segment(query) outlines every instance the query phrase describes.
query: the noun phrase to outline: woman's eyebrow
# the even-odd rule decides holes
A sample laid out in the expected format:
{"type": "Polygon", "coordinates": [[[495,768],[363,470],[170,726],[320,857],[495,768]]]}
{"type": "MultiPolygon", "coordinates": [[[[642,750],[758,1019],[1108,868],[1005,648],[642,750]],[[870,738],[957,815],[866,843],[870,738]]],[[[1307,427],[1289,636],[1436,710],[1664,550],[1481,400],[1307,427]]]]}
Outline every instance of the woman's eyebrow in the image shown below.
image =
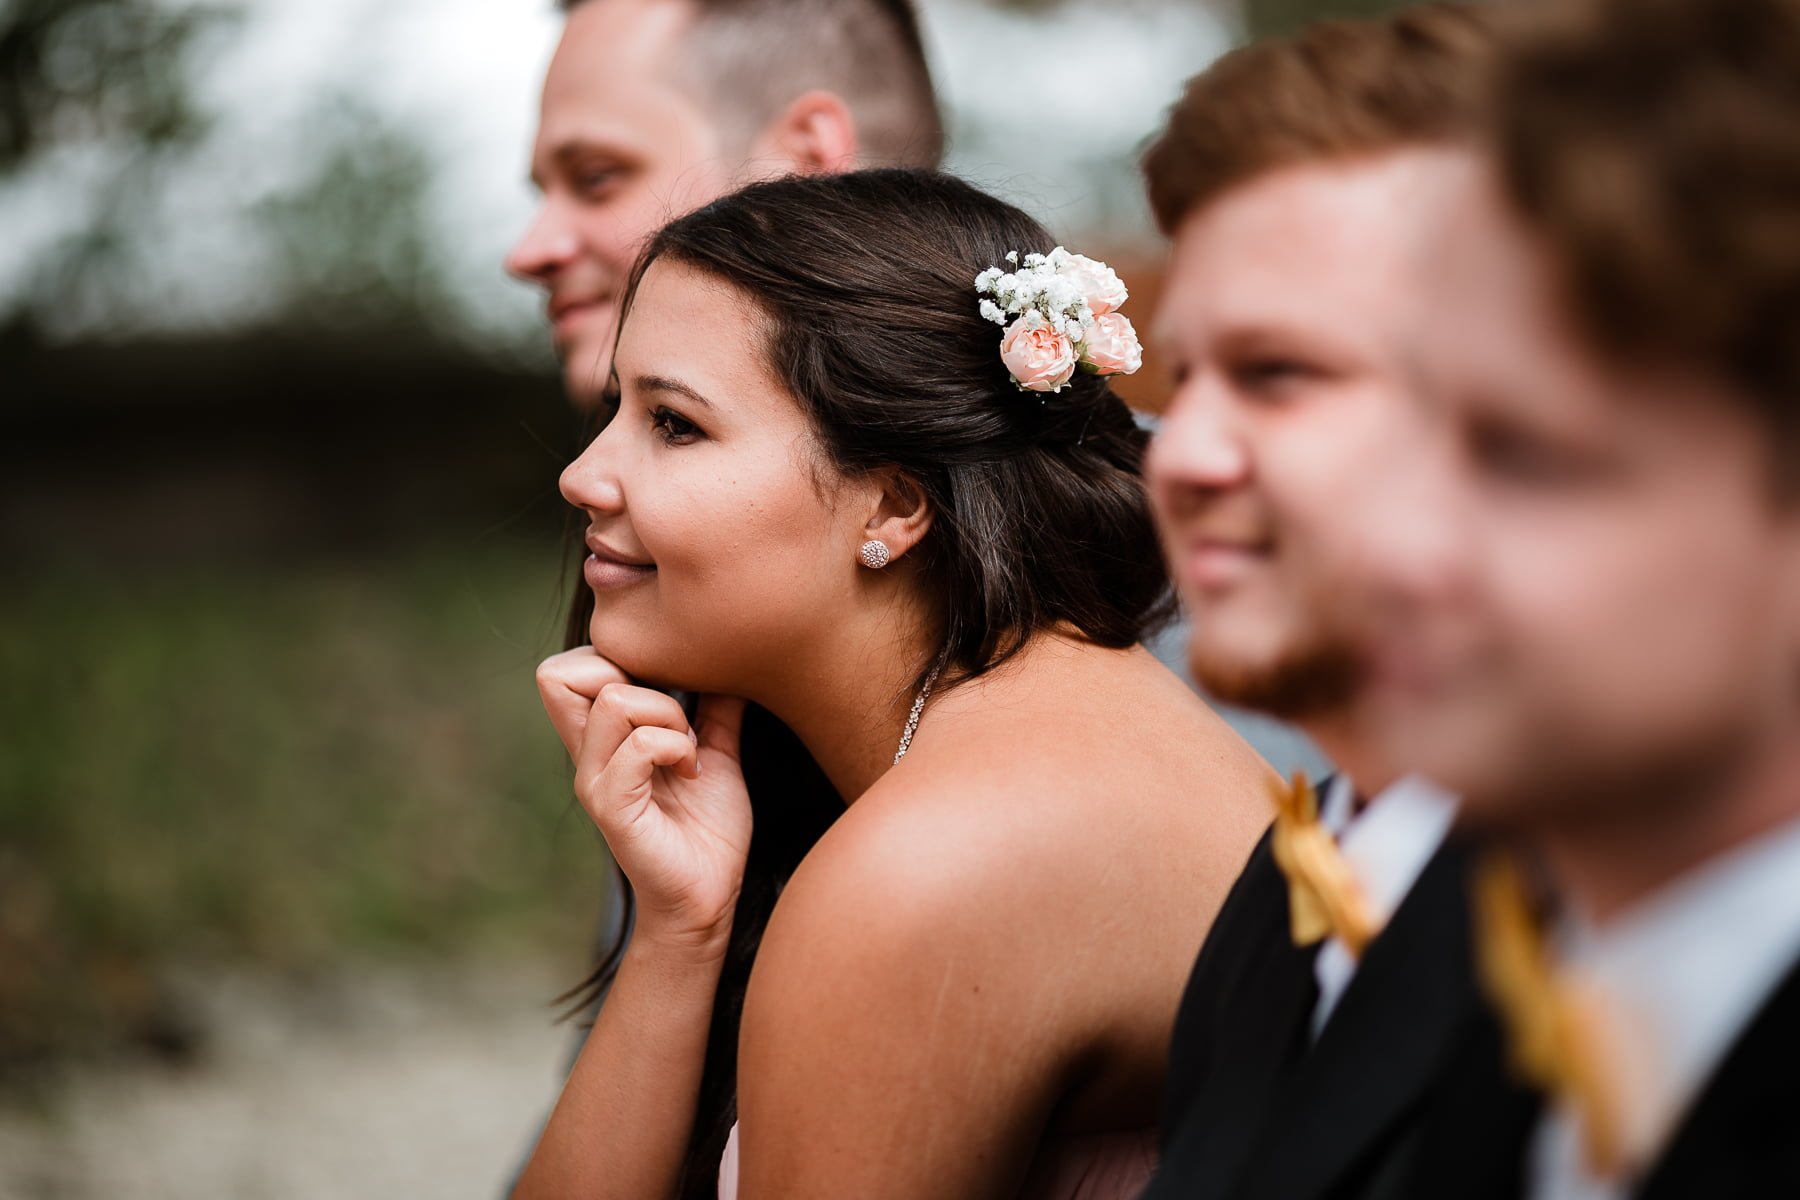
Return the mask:
{"type": "Polygon", "coordinates": [[[675,393],[699,405],[710,409],[714,407],[706,397],[695,389],[679,380],[659,375],[639,375],[634,382],[638,391],[658,391],[675,393]]]}

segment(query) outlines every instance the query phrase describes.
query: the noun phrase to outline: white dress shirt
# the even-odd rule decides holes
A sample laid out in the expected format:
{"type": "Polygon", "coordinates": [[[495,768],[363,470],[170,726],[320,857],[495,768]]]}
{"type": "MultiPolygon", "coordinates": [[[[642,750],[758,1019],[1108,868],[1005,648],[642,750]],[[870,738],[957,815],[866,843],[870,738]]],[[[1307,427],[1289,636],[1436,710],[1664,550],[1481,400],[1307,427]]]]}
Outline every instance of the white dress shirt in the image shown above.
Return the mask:
{"type": "MultiPolygon", "coordinates": [[[[1456,813],[1457,799],[1421,778],[1406,777],[1375,796],[1360,813],[1354,812],[1354,784],[1340,773],[1321,801],[1320,822],[1337,837],[1341,854],[1354,873],[1377,928],[1385,927],[1446,837],[1456,813]]],[[[1313,963],[1319,994],[1310,1025],[1316,1040],[1357,970],[1357,959],[1335,935],[1325,942],[1313,963]]]]}
{"type": "Polygon", "coordinates": [[[1800,821],[1794,821],[1687,874],[1600,928],[1572,913],[1559,930],[1555,948],[1563,968],[1603,999],[1607,1021],[1606,1063],[1622,1111],[1624,1146],[1635,1171],[1614,1179],[1596,1178],[1585,1166],[1578,1118],[1564,1107],[1552,1108],[1539,1123],[1529,1162],[1532,1200],[1618,1200],[1631,1192],[1644,1167],[1652,1164],[1717,1066],[1800,956],[1800,821]]]}

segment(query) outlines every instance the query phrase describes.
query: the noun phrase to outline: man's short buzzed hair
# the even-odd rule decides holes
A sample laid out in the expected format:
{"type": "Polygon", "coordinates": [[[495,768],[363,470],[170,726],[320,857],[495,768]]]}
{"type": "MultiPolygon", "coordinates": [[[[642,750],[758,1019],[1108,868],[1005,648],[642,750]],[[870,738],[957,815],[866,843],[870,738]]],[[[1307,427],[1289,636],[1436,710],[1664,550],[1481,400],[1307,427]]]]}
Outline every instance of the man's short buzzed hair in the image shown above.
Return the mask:
{"type": "MultiPolygon", "coordinates": [[[[688,5],[694,18],[685,40],[691,84],[746,141],[777,116],[794,98],[813,89],[833,92],[848,104],[856,124],[862,166],[937,167],[944,152],[944,133],[913,0],[670,0],[688,5]]],[[[560,7],[568,12],[590,0],[560,0],[560,7]]]]}
{"type": "Polygon", "coordinates": [[[1480,137],[1485,112],[1489,72],[1499,47],[1498,6],[1435,2],[1385,18],[1317,22],[1291,36],[1263,39],[1235,50],[1189,81],[1162,134],[1146,153],[1143,165],[1152,209],[1162,230],[1172,234],[1186,216],[1241,184],[1278,169],[1480,137]]]}

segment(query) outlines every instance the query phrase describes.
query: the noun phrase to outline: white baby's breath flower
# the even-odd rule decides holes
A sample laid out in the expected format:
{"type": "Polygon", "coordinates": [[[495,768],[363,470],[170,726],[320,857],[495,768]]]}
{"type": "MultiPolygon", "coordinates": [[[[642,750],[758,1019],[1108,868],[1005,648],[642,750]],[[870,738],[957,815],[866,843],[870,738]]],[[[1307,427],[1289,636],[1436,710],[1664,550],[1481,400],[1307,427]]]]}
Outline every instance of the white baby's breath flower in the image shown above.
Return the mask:
{"type": "Polygon", "coordinates": [[[980,315],[986,320],[1002,325],[1006,325],[1006,313],[991,300],[983,299],[980,303],[980,315]]]}
{"type": "Polygon", "coordinates": [[[1050,310],[1058,312],[1066,312],[1082,299],[1081,293],[1068,281],[1053,275],[1044,280],[1041,294],[1046,307],[1050,310]]]}

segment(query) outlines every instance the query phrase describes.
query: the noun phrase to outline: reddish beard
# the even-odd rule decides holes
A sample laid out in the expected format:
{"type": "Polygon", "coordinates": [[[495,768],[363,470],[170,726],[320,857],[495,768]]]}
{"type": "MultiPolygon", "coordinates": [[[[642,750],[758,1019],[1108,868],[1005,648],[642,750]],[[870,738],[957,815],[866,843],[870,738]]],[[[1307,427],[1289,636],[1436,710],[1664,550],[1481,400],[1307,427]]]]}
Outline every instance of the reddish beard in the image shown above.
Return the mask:
{"type": "Polygon", "coordinates": [[[1190,651],[1190,667],[1195,678],[1208,695],[1225,703],[1293,721],[1345,708],[1353,702],[1364,683],[1366,669],[1362,656],[1343,639],[1324,637],[1291,649],[1273,661],[1252,664],[1213,661],[1190,651]]]}

